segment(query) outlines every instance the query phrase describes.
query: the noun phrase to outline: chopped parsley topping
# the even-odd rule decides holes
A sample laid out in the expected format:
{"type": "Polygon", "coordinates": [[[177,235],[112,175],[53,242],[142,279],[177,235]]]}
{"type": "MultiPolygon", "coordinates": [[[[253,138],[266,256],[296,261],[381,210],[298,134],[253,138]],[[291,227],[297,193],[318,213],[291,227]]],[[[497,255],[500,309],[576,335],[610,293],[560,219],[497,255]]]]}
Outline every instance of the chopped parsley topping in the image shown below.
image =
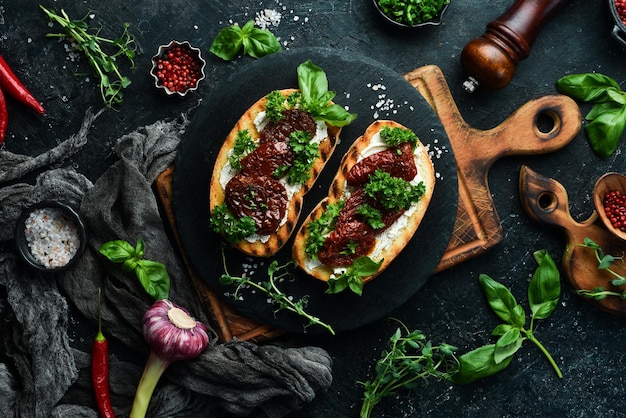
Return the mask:
{"type": "Polygon", "coordinates": [[[254,221],[251,217],[247,216],[239,218],[233,215],[228,209],[225,203],[224,203],[215,207],[209,221],[211,227],[215,232],[224,234],[226,240],[232,244],[240,241],[252,235],[256,232],[256,226],[254,221]]]}
{"type": "Polygon", "coordinates": [[[377,209],[367,204],[363,204],[357,208],[356,213],[362,216],[367,224],[374,229],[380,229],[386,227],[382,219],[382,213],[377,209]]]}
{"type": "Polygon", "coordinates": [[[364,186],[364,190],[367,195],[377,200],[386,209],[391,209],[398,210],[407,209],[414,203],[418,201],[425,194],[425,186],[423,182],[414,185],[398,177],[393,177],[388,173],[381,170],[376,170],[369,178],[367,183],[364,186]]]}
{"type": "Polygon", "coordinates": [[[237,131],[237,134],[231,155],[229,157],[229,162],[232,168],[236,170],[242,170],[241,161],[243,157],[244,157],[255,149],[256,149],[257,145],[250,135],[247,129],[237,131]]]}
{"type": "Polygon", "coordinates": [[[397,146],[403,143],[407,142],[411,144],[412,149],[416,148],[418,142],[418,138],[414,132],[408,129],[404,129],[399,127],[394,127],[384,126],[380,132],[381,138],[390,146],[397,146]]]}
{"type": "Polygon", "coordinates": [[[307,226],[308,234],[305,246],[305,253],[313,259],[317,259],[317,254],[323,246],[325,241],[325,236],[333,230],[340,211],[341,211],[345,205],[345,203],[342,199],[336,202],[329,204],[318,219],[312,220],[307,226]]]}

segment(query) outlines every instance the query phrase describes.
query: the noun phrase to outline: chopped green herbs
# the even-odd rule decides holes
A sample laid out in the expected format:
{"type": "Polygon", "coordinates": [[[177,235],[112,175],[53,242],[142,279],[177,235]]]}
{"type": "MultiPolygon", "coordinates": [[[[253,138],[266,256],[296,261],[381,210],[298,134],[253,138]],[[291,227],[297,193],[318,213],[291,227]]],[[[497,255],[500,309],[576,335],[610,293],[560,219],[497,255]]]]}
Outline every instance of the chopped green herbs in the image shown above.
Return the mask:
{"type": "Polygon", "coordinates": [[[399,23],[412,26],[435,19],[439,14],[445,5],[449,4],[451,0],[377,0],[380,10],[389,18],[399,23]]]}
{"type": "Polygon", "coordinates": [[[376,170],[369,178],[368,182],[364,185],[364,190],[367,195],[376,199],[384,208],[398,210],[407,209],[414,203],[418,201],[425,194],[425,186],[423,182],[414,185],[400,178],[391,176],[390,174],[381,170],[376,170]]]}
{"type": "Polygon", "coordinates": [[[374,229],[380,229],[386,227],[382,219],[382,215],[381,211],[367,204],[363,204],[357,208],[356,213],[364,218],[365,222],[374,229]]]}
{"type": "Polygon", "coordinates": [[[318,219],[315,219],[308,223],[307,227],[308,235],[306,240],[305,253],[313,259],[317,259],[317,254],[323,246],[325,241],[325,235],[331,232],[334,228],[339,213],[345,205],[345,201],[341,200],[334,203],[329,204],[318,219]]]}
{"type": "Polygon", "coordinates": [[[241,159],[258,147],[251,137],[247,129],[237,131],[237,134],[231,155],[229,157],[229,162],[231,166],[234,170],[241,170],[241,159]]]}
{"type": "Polygon", "coordinates": [[[222,232],[229,243],[236,243],[252,235],[256,232],[256,226],[254,221],[251,217],[247,216],[239,218],[233,215],[228,209],[225,203],[224,203],[215,207],[209,221],[211,228],[216,232],[222,232]]]}
{"type": "Polygon", "coordinates": [[[290,134],[289,143],[290,146],[296,155],[294,162],[288,173],[288,183],[293,184],[305,184],[311,177],[311,169],[315,161],[319,154],[319,144],[310,142],[312,138],[311,134],[309,132],[301,131],[297,131],[290,134]]]}
{"type": "Polygon", "coordinates": [[[415,133],[411,130],[398,127],[394,127],[384,126],[380,132],[381,138],[390,146],[397,146],[403,143],[407,142],[411,144],[411,148],[415,149],[418,142],[418,138],[415,133]]]}

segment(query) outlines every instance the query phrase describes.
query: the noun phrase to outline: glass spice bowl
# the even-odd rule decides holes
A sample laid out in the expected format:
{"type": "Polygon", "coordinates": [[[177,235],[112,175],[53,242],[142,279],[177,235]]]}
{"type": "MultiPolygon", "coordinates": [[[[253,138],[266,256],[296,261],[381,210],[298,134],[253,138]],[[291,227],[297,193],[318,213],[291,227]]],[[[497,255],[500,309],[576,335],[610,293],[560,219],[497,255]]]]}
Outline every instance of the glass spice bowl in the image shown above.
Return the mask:
{"type": "Polygon", "coordinates": [[[206,61],[202,58],[200,49],[194,47],[187,41],[178,42],[180,41],[173,40],[169,44],[159,46],[157,53],[152,58],[152,67],[150,73],[154,79],[155,87],[163,91],[168,95],[173,95],[184,97],[189,93],[198,89],[200,83],[205,77],[205,71],[206,61]]]}
{"type": "Polygon", "coordinates": [[[442,23],[443,16],[450,3],[445,3],[440,11],[433,19],[416,24],[412,25],[395,20],[393,17],[386,14],[380,4],[380,0],[373,0],[373,4],[378,12],[384,20],[396,27],[406,29],[413,29],[422,27],[427,26],[436,26],[442,23]]]}
{"type": "Polygon", "coordinates": [[[63,271],[75,265],[83,254],[87,244],[87,234],[85,225],[77,211],[67,204],[59,201],[42,201],[31,206],[24,210],[17,221],[15,231],[15,242],[18,253],[24,262],[33,269],[41,272],[52,273],[63,271]]]}
{"type": "Polygon", "coordinates": [[[626,177],[622,174],[614,172],[610,172],[601,176],[595,183],[593,195],[595,209],[607,229],[615,236],[626,241],[626,177]]]}

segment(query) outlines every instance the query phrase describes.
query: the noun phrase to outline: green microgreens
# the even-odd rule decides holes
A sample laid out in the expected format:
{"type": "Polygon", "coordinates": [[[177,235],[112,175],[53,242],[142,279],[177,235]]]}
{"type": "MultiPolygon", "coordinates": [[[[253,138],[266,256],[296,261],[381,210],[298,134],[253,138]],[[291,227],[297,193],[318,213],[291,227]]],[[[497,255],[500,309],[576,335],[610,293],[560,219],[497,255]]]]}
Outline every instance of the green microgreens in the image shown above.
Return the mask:
{"type": "Polygon", "coordinates": [[[372,259],[366,256],[363,256],[355,259],[353,263],[344,272],[338,276],[329,278],[326,293],[331,294],[339,293],[348,288],[357,295],[362,295],[363,287],[363,278],[374,274],[378,271],[384,260],[382,259],[378,262],[373,261],[372,259]]]}
{"type": "MultiPolygon", "coordinates": [[[[604,270],[616,278],[610,281],[610,283],[614,287],[622,286],[626,284],[626,277],[621,275],[611,268],[614,264],[618,260],[623,262],[623,256],[614,256],[609,254],[605,254],[601,247],[595,242],[589,238],[585,238],[582,244],[579,245],[593,250],[598,264],[597,270],[604,270]]],[[[609,296],[618,297],[623,300],[626,300],[626,290],[617,291],[615,290],[607,290],[603,287],[597,287],[591,290],[585,289],[577,290],[577,294],[596,300],[601,300],[609,296]]]]}
{"type": "Polygon", "coordinates": [[[121,265],[122,270],[128,272],[133,272],[143,287],[146,292],[156,300],[167,299],[169,294],[170,284],[170,278],[164,265],[158,262],[144,259],[144,244],[143,240],[139,239],[135,247],[123,240],[116,240],[107,242],[101,245],[99,252],[112,262],[121,265]]]}
{"type": "Polygon", "coordinates": [[[118,64],[118,58],[123,56],[127,58],[133,69],[137,46],[134,36],[128,30],[130,23],[124,23],[122,35],[115,39],[109,39],[99,36],[100,30],[93,34],[88,33],[89,27],[87,22],[88,16],[75,20],[70,19],[66,12],[62,9],[59,15],[40,5],[40,7],[46,14],[52,22],[56,22],[65,29],[65,33],[48,33],[46,37],[63,38],[69,38],[73,40],[72,44],[85,55],[89,63],[100,82],[100,90],[102,98],[106,106],[111,108],[117,105],[121,105],[123,101],[123,90],[131,84],[131,80],[121,74],[118,64]],[[115,48],[115,52],[111,54],[102,49],[106,46],[115,48]]]}
{"type": "Polygon", "coordinates": [[[329,204],[322,213],[318,219],[315,219],[308,223],[307,228],[308,233],[305,245],[305,253],[310,257],[315,260],[317,259],[317,254],[323,246],[325,241],[325,236],[334,229],[336,221],[340,211],[345,207],[345,201],[340,200],[336,202],[329,204]]]}
{"type": "Polygon", "coordinates": [[[218,233],[222,232],[224,234],[226,241],[232,244],[240,241],[252,235],[256,232],[256,226],[254,221],[250,216],[238,217],[234,216],[228,209],[226,204],[224,203],[214,208],[209,220],[209,224],[214,231],[218,233]]]}
{"type": "Polygon", "coordinates": [[[222,249],[222,260],[225,273],[220,276],[221,283],[228,285],[237,285],[232,297],[236,300],[240,298],[240,294],[243,289],[250,287],[266,295],[276,307],[274,313],[284,310],[292,312],[308,320],[305,329],[309,326],[314,325],[322,326],[335,336],[335,332],[331,325],[327,324],[317,317],[307,313],[305,310],[308,300],[306,297],[294,301],[293,298],[285,294],[277,286],[275,282],[292,277],[292,273],[287,270],[293,263],[293,261],[279,266],[277,261],[273,260],[268,267],[268,280],[263,282],[258,283],[252,280],[248,277],[236,277],[229,274],[226,265],[226,259],[223,247],[222,249]]]}
{"type": "Polygon", "coordinates": [[[392,209],[396,210],[407,209],[414,203],[418,201],[425,194],[425,186],[423,182],[414,185],[398,177],[394,177],[382,170],[377,170],[369,177],[368,181],[364,186],[364,190],[365,194],[376,199],[385,209],[392,209]]]}
{"type": "Polygon", "coordinates": [[[458,362],[454,354],[457,348],[448,344],[433,345],[422,331],[418,330],[410,331],[402,321],[396,320],[400,325],[389,339],[387,349],[383,351],[375,366],[375,377],[365,382],[356,382],[364,386],[364,397],[360,412],[360,418],[366,418],[370,417],[375,406],[385,397],[397,394],[398,389],[410,390],[417,387],[419,381],[425,381],[429,378],[441,380],[450,380],[458,368],[458,362]]]}
{"type": "Polygon", "coordinates": [[[489,305],[493,311],[504,323],[499,325],[492,331],[492,335],[498,337],[496,343],[483,346],[473,350],[459,357],[460,369],[453,377],[454,382],[460,384],[467,384],[479,379],[492,375],[506,368],[511,362],[515,353],[520,349],[524,341],[528,340],[534,343],[546,357],[560,379],[563,375],[554,360],[547,350],[536,338],[534,334],[534,326],[535,320],[548,318],[556,308],[560,295],[560,274],[553,260],[545,250],[536,251],[533,255],[538,265],[529,284],[528,291],[528,300],[531,310],[531,318],[528,330],[526,327],[526,314],[522,305],[518,304],[510,290],[485,274],[480,274],[479,281],[484,291],[489,305]]]}
{"type": "Polygon", "coordinates": [[[241,161],[243,157],[244,157],[255,149],[256,149],[257,145],[251,137],[247,129],[237,131],[237,133],[231,155],[229,157],[229,162],[231,166],[234,170],[242,170],[241,161]]]}

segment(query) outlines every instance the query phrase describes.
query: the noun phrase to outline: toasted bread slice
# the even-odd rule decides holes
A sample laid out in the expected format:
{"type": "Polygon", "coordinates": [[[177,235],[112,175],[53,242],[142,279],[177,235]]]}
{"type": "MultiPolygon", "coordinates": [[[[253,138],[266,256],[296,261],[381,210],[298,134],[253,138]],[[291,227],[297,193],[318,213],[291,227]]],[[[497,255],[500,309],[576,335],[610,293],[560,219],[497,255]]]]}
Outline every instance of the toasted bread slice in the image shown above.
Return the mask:
{"type": "MultiPolygon", "coordinates": [[[[379,120],[372,123],[360,137],[353,144],[343,158],[325,199],[318,203],[305,220],[296,235],[292,249],[292,256],[297,265],[309,275],[323,281],[327,281],[336,272],[333,267],[322,264],[305,253],[306,242],[309,234],[307,226],[311,221],[319,218],[329,205],[346,198],[349,194],[353,192],[352,187],[347,185],[346,177],[351,168],[366,155],[362,155],[372,145],[372,140],[384,126],[408,129],[396,122],[387,120],[379,120]]],[[[387,268],[406,246],[417,230],[424,216],[433,194],[435,183],[435,171],[427,150],[420,141],[413,152],[417,170],[417,174],[413,181],[422,181],[425,187],[425,192],[418,202],[414,203],[391,227],[376,236],[376,245],[368,256],[377,262],[383,260],[376,274],[362,278],[363,282],[370,281],[387,268]]],[[[385,146],[377,147],[376,151],[382,150],[385,146]]]]}
{"type": "MultiPolygon", "coordinates": [[[[319,143],[319,154],[311,169],[311,175],[307,182],[301,185],[294,191],[288,202],[285,217],[276,231],[268,235],[262,236],[255,235],[232,245],[248,255],[260,257],[268,257],[276,254],[289,238],[298,220],[302,206],[303,196],[309,191],[336,147],[338,141],[341,128],[320,122],[316,123],[325,125],[326,135],[319,143]]],[[[229,156],[234,146],[239,131],[246,130],[255,142],[259,141],[260,133],[255,122],[260,113],[266,110],[266,99],[264,96],[251,106],[236,123],[225,140],[218,154],[211,179],[209,195],[210,209],[212,214],[216,206],[225,203],[225,180],[237,173],[230,168],[229,156]]],[[[286,97],[297,89],[284,89],[279,92],[286,97]]]]}

